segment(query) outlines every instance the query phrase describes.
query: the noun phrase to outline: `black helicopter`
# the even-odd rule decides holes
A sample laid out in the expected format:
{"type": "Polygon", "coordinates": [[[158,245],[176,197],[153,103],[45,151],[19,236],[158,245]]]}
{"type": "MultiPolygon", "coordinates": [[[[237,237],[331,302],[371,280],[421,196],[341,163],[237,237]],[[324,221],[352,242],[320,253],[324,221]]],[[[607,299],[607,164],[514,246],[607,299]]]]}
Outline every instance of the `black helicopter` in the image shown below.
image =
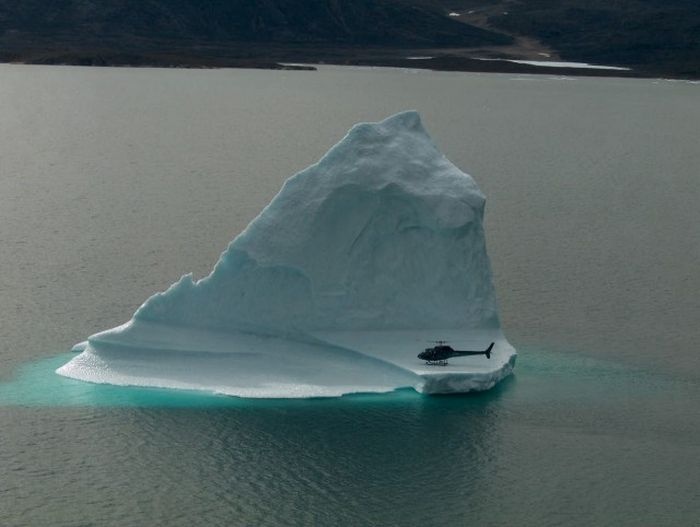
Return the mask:
{"type": "Polygon", "coordinates": [[[444,366],[448,365],[448,359],[453,357],[477,355],[484,355],[490,360],[492,349],[495,343],[493,342],[483,351],[463,351],[455,350],[450,346],[447,345],[446,341],[439,340],[434,342],[438,345],[431,348],[426,348],[425,351],[418,354],[418,358],[425,361],[429,365],[433,365],[444,366]]]}

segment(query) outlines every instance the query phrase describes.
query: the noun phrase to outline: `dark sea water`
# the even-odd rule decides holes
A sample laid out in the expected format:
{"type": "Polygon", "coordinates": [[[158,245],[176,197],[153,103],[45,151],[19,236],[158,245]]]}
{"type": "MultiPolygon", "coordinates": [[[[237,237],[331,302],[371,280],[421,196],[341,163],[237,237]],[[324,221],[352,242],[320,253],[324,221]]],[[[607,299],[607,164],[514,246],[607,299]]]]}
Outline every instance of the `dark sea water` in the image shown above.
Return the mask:
{"type": "Polygon", "coordinates": [[[692,83],[623,79],[581,79],[331,68],[315,72],[136,70],[2,65],[0,75],[0,526],[170,525],[697,525],[700,517],[700,147],[700,86],[692,83]],[[91,333],[125,322],[143,300],[189,271],[205,276],[225,246],[270,199],[287,176],[318,159],[355,121],[380,119],[406,108],[418,109],[439,146],[460,167],[473,175],[487,196],[487,237],[506,334],[519,352],[515,375],[488,393],[428,398],[411,391],[310,400],[247,400],[188,393],[96,386],[58,377],[52,371],[69,359],[68,348],[91,333]]]}

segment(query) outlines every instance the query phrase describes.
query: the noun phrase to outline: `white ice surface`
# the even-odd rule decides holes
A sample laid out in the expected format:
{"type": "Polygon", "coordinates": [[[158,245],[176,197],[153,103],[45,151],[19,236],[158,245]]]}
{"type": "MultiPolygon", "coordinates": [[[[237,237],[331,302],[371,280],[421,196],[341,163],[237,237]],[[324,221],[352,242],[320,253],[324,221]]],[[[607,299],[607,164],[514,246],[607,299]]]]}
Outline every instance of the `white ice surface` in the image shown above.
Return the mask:
{"type": "Polygon", "coordinates": [[[358,124],[316,164],[290,178],[269,205],[225,250],[209,277],[196,281],[188,274],[164,292],[148,298],[127,324],[96,334],[73,349],[82,353],[57,371],[62,375],[92,382],[204,390],[248,397],[296,397],[329,396],[360,392],[382,392],[404,387],[435,393],[488,389],[512,370],[515,352],[502,335],[483,231],[484,198],[473,180],[444,158],[428,136],[415,112],[404,112],[379,123],[358,124]],[[450,340],[455,348],[484,349],[492,340],[497,342],[492,358],[476,357],[454,358],[447,367],[427,367],[415,356],[434,339],[450,340]]]}
{"type": "Polygon", "coordinates": [[[85,381],[123,385],[147,386],[208,391],[241,397],[282,398],[337,396],[348,393],[385,392],[401,387],[420,387],[420,378],[408,371],[350,349],[317,341],[310,336],[306,341],[279,337],[171,326],[139,320],[129,322],[117,331],[113,330],[92,336],[86,350],[58,371],[62,374],[85,381]],[[120,338],[121,332],[128,332],[128,343],[120,338]]]}

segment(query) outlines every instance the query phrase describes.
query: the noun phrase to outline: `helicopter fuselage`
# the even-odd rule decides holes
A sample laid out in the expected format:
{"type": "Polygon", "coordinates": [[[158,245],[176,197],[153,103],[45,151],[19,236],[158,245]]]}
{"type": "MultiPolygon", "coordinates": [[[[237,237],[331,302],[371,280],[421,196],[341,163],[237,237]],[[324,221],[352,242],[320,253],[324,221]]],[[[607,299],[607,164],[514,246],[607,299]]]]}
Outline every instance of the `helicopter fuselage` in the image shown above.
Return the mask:
{"type": "Polygon", "coordinates": [[[440,344],[431,348],[426,348],[422,353],[418,354],[418,358],[425,361],[429,364],[447,365],[447,360],[454,357],[464,356],[485,355],[489,360],[494,343],[492,342],[485,351],[466,351],[456,350],[445,344],[440,344]]]}

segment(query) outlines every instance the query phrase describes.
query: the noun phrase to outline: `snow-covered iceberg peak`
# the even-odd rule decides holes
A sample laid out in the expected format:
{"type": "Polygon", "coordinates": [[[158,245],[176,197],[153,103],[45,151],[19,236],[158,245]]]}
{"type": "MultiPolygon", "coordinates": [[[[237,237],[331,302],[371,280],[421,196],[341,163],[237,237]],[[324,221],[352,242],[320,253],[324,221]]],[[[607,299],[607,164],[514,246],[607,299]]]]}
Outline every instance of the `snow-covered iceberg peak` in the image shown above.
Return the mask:
{"type": "Polygon", "coordinates": [[[488,388],[511,371],[514,351],[500,333],[496,302],[483,230],[484,197],[473,180],[441,154],[425,130],[417,112],[403,112],[378,123],[358,124],[318,162],[288,179],[276,197],[225,250],[210,275],[197,281],[187,274],[165,292],[153,295],[140,307],[128,324],[91,336],[84,352],[58,373],[91,381],[207,389],[240,395],[271,396],[334,395],[351,391],[380,391],[406,386],[429,391],[488,388]],[[479,381],[457,382],[443,370],[437,390],[413,364],[424,338],[439,338],[447,332],[479,346],[481,340],[503,340],[501,357],[477,368],[479,381]],[[385,347],[364,346],[360,333],[384,331],[385,347]],[[318,364],[336,364],[318,375],[318,364]]]}
{"type": "Polygon", "coordinates": [[[462,172],[440,153],[423,127],[417,112],[404,112],[379,123],[358,124],[316,164],[290,178],[269,205],[225,251],[210,276],[195,283],[188,275],[164,293],[151,297],[134,315],[138,319],[206,328],[247,330],[278,334],[316,329],[373,329],[495,327],[499,323],[482,225],[484,198],[472,178],[462,172]]]}

